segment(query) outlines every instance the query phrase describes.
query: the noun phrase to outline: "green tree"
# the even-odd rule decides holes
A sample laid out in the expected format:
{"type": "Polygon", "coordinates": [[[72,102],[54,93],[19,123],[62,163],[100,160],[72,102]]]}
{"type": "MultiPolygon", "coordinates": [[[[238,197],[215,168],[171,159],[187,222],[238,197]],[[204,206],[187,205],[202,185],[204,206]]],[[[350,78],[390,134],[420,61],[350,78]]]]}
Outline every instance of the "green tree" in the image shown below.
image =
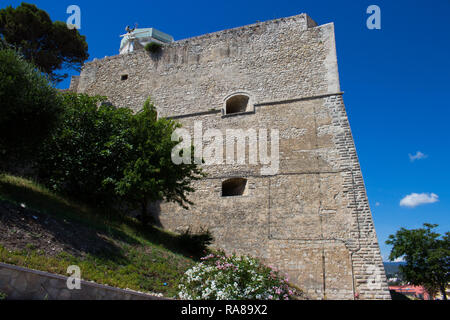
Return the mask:
{"type": "Polygon", "coordinates": [[[0,36],[6,43],[10,44],[19,49],[26,59],[34,64],[43,72],[47,73],[53,81],[60,81],[68,76],[65,74],[57,74],[56,71],[63,68],[71,68],[79,71],[84,61],[89,57],[88,52],[88,46],[86,42],[85,37],[79,34],[78,30],[68,28],[65,22],[58,21],[52,22],[47,12],[43,11],[32,4],[23,3],[15,9],[11,6],[5,8],[0,10],[0,36]]]}
{"type": "Polygon", "coordinates": [[[7,49],[8,47],[8,45],[4,39],[0,36],[0,50],[7,49]]]}
{"type": "Polygon", "coordinates": [[[186,197],[188,193],[195,191],[191,186],[192,181],[197,180],[204,176],[200,167],[194,163],[177,165],[172,162],[171,155],[172,149],[179,143],[171,140],[172,134],[180,125],[173,121],[165,118],[157,119],[156,109],[148,98],[141,112],[133,116],[130,134],[130,142],[133,147],[129,161],[125,168],[123,178],[114,182],[116,186],[116,192],[132,206],[141,210],[141,219],[143,224],[147,224],[149,220],[147,209],[149,203],[163,200],[177,203],[186,208],[188,204],[193,204],[186,197]]]}
{"type": "Polygon", "coordinates": [[[0,161],[4,168],[8,163],[18,165],[31,157],[40,146],[41,142],[45,139],[57,122],[61,111],[60,100],[57,90],[52,87],[48,79],[38,71],[32,64],[25,60],[13,49],[0,49],[0,161]]]}
{"type": "Polygon", "coordinates": [[[132,114],[129,108],[118,108],[106,103],[104,97],[96,96],[92,97],[82,94],[67,93],[62,95],[64,110],[61,120],[49,139],[47,139],[41,149],[37,163],[38,174],[41,181],[53,190],[101,207],[115,200],[114,186],[107,182],[114,181],[121,178],[132,147],[129,143],[129,133],[132,114]]]}
{"type": "Polygon", "coordinates": [[[392,261],[403,256],[406,264],[400,267],[400,271],[404,276],[405,280],[415,285],[423,285],[431,293],[440,290],[445,300],[447,300],[445,290],[450,280],[450,233],[448,232],[443,236],[433,231],[438,225],[425,223],[423,228],[409,230],[402,228],[394,235],[390,235],[385,244],[393,245],[389,258],[392,261]]]}

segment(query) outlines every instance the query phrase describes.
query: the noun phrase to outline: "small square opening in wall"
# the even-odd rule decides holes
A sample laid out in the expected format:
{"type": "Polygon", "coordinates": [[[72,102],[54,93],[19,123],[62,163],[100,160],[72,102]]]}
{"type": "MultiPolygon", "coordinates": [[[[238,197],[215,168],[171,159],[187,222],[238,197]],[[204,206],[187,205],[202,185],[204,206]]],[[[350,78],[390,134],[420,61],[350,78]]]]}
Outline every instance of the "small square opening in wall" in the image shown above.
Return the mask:
{"type": "Polygon", "coordinates": [[[222,182],[222,197],[239,196],[246,195],[247,191],[247,179],[241,178],[232,178],[222,182]]]}
{"type": "Polygon", "coordinates": [[[126,74],[122,75],[121,76],[121,80],[124,81],[128,79],[128,75],[126,74]]]}

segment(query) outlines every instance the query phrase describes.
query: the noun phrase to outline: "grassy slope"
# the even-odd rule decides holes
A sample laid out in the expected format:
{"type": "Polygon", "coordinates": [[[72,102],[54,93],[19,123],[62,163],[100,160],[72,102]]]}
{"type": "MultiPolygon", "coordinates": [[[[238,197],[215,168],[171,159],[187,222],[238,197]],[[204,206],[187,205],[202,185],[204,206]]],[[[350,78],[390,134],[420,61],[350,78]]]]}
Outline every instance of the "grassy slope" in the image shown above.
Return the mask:
{"type": "Polygon", "coordinates": [[[75,264],[80,266],[83,279],[123,288],[128,288],[140,291],[162,293],[168,297],[174,297],[177,293],[177,286],[182,275],[194,262],[185,243],[177,235],[152,227],[143,228],[134,218],[111,216],[105,219],[105,214],[100,215],[89,208],[58,196],[41,186],[25,179],[7,175],[0,175],[0,200],[2,204],[0,215],[0,226],[4,222],[3,229],[7,232],[0,237],[0,261],[40,270],[66,275],[67,266],[75,264]],[[71,250],[71,237],[63,237],[67,233],[72,232],[76,235],[78,229],[83,229],[83,237],[87,236],[100,240],[78,246],[77,250],[71,250]],[[55,254],[47,244],[58,240],[60,248],[65,248],[55,254]],[[48,221],[55,221],[48,225],[67,226],[68,230],[46,230],[48,221]],[[34,223],[33,219],[46,222],[35,226],[39,231],[30,232],[28,226],[34,223]],[[22,227],[10,218],[20,218],[26,227],[22,227]],[[104,246],[97,250],[91,248],[98,242],[104,242],[104,246]],[[48,232],[52,232],[57,236],[42,239],[48,232]],[[9,240],[15,238],[15,242],[9,240]]]}

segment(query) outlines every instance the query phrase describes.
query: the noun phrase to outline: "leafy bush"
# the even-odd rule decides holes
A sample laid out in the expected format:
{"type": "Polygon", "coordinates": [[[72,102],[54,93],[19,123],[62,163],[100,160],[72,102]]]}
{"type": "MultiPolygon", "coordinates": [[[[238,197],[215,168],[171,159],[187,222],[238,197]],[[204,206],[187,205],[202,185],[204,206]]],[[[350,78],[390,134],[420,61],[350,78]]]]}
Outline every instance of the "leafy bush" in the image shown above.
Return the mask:
{"type": "Polygon", "coordinates": [[[211,254],[200,259],[204,260],[186,272],[179,287],[180,291],[178,296],[182,299],[219,300],[285,300],[294,299],[299,294],[294,287],[289,286],[287,277],[283,278],[277,270],[266,266],[262,264],[257,260],[248,256],[239,256],[235,255],[229,256],[222,253],[216,254],[211,254]]]}
{"type": "Polygon", "coordinates": [[[6,300],[7,299],[7,295],[5,293],[1,292],[0,293],[0,300],[6,300]]]}
{"type": "Polygon", "coordinates": [[[18,161],[23,161],[31,157],[56,124],[61,111],[60,100],[57,90],[52,87],[48,79],[37,70],[35,66],[25,60],[15,51],[11,49],[2,49],[0,53],[0,158],[4,166],[7,161],[16,165],[18,161]]]}
{"type": "Polygon", "coordinates": [[[172,140],[172,134],[180,125],[172,120],[163,118],[157,119],[156,109],[148,98],[140,112],[132,116],[129,134],[129,140],[132,147],[126,164],[123,168],[123,175],[118,179],[108,179],[109,183],[115,186],[116,193],[133,208],[141,208],[141,219],[144,225],[149,222],[147,204],[163,200],[177,203],[186,208],[188,204],[192,204],[187,198],[187,193],[195,191],[191,186],[192,181],[197,180],[204,176],[200,167],[193,162],[189,164],[175,164],[171,159],[172,150],[179,142],[172,140]]]}
{"type": "Polygon", "coordinates": [[[172,148],[179,143],[171,140],[172,133],[180,125],[169,119],[157,119],[156,109],[148,99],[142,111],[134,115],[129,108],[117,108],[105,102],[105,98],[98,96],[92,97],[82,94],[68,94],[62,95],[64,109],[62,119],[50,138],[46,140],[40,151],[37,163],[38,175],[41,182],[54,191],[70,196],[101,207],[108,207],[118,200],[128,203],[131,209],[141,208],[142,223],[146,224],[149,220],[147,209],[148,203],[163,200],[176,202],[185,207],[191,203],[186,197],[186,193],[194,191],[190,185],[193,180],[197,180],[203,176],[200,168],[195,163],[175,165],[171,159],[172,148]]]}
{"type": "Polygon", "coordinates": [[[104,102],[105,98],[98,96],[92,97],[82,94],[63,94],[63,101],[64,111],[62,115],[62,119],[50,138],[46,140],[40,151],[37,169],[40,181],[53,190],[100,206],[110,202],[114,197],[114,188],[107,181],[120,178],[127,162],[127,158],[132,147],[128,140],[132,112],[126,108],[117,108],[104,102]]]}
{"type": "Polygon", "coordinates": [[[147,44],[146,43],[145,47],[144,47],[147,52],[153,53],[157,53],[161,51],[162,47],[162,45],[158,43],[154,42],[151,42],[147,44]]]}

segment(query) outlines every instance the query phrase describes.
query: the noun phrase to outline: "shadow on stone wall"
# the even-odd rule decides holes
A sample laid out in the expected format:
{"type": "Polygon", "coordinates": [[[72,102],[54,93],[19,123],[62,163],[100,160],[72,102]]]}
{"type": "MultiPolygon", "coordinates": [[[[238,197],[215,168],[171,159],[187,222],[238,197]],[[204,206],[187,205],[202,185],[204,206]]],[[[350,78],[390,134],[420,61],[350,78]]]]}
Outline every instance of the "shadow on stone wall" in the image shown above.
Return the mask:
{"type": "Polygon", "coordinates": [[[161,208],[161,201],[157,201],[152,203],[149,205],[149,212],[151,219],[151,223],[156,226],[159,227],[163,228],[161,221],[160,222],[161,208]]]}

